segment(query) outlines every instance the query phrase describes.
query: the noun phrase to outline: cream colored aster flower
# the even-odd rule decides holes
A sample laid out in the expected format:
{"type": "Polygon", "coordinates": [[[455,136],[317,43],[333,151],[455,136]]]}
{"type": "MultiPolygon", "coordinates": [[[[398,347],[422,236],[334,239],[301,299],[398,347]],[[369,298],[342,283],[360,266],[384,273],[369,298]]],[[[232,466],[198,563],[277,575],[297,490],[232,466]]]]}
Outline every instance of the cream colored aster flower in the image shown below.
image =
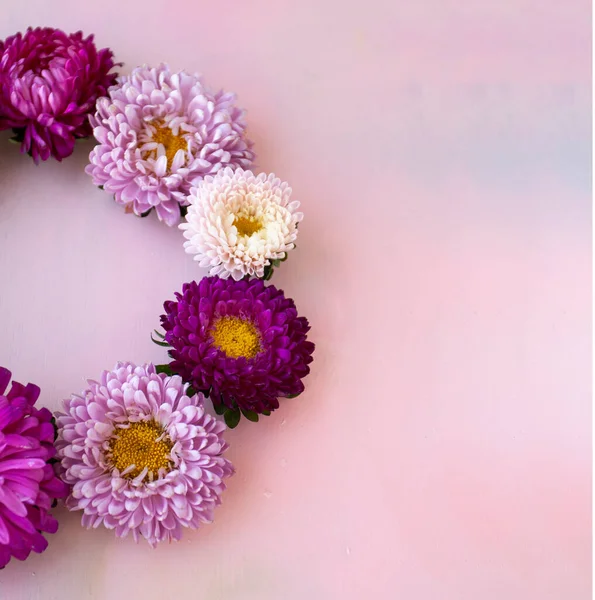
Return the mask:
{"type": "Polygon", "coordinates": [[[194,255],[200,266],[209,268],[209,274],[226,278],[230,276],[237,280],[247,275],[260,278],[268,278],[272,271],[272,266],[285,259],[288,251],[294,248],[298,231],[297,227],[304,215],[298,211],[299,202],[290,200],[291,188],[272,174],[255,175],[250,171],[239,168],[235,170],[228,167],[219,171],[215,176],[206,176],[201,184],[191,190],[186,221],[179,226],[187,240],[184,244],[185,252],[194,255]]]}

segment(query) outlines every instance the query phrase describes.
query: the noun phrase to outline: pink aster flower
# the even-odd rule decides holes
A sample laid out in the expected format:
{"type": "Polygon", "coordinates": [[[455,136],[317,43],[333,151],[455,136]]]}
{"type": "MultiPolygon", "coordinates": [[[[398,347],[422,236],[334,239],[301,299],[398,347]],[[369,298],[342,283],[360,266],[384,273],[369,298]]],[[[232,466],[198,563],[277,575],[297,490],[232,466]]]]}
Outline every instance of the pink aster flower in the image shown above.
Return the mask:
{"type": "Polygon", "coordinates": [[[153,365],[136,366],[131,363],[118,363],[112,371],[104,371],[99,381],[89,381],[89,388],[65,401],[65,413],[57,413],[59,436],[56,444],[65,482],[73,487],[66,502],[70,510],[83,510],[82,524],[88,528],[103,525],[121,537],[131,533],[136,541],[143,536],[153,547],[160,541],[180,540],[183,528],[197,528],[201,522],[211,522],[225,485],[223,480],[233,473],[233,466],[221,455],[227,446],[221,435],[226,426],[204,412],[202,394],[190,398],[180,377],[158,374],[153,365]]]}
{"type": "Polygon", "coordinates": [[[0,42],[0,130],[13,129],[15,135],[14,140],[21,143],[21,151],[29,153],[35,161],[47,160],[51,155],[59,161],[73,153],[75,139],[90,136],[92,131],[87,117],[95,108],[97,98],[106,94],[107,88],[115,83],[116,75],[110,72],[114,65],[112,52],[108,49],[97,50],[92,35],[86,38],[79,32],[69,35],[60,30],[51,28],[29,28],[25,34],[18,33],[0,42]]]}
{"type": "Polygon", "coordinates": [[[213,93],[207,89],[199,76],[182,72],[172,73],[165,64],[155,68],[139,67],[128,76],[121,77],[117,86],[109,89],[109,98],[100,99],[97,104],[97,112],[91,119],[98,144],[90,155],[90,164],[86,170],[96,184],[115,196],[115,201],[141,217],[154,208],[160,220],[171,226],[180,222],[181,207],[187,206],[190,189],[195,186],[207,175],[213,175],[226,166],[248,168],[254,159],[253,144],[246,136],[246,128],[243,118],[244,112],[235,106],[235,95],[221,91],[213,93]]]}
{"type": "Polygon", "coordinates": [[[6,391],[11,378],[11,372],[0,366],[0,568],[4,567],[13,557],[23,561],[32,552],[43,552],[48,544],[42,533],[56,533],[58,524],[49,512],[56,498],[64,498],[67,494],[67,486],[56,477],[51,462],[56,453],[54,446],[55,433],[50,411],[45,408],[38,409],[34,406],[40,392],[39,388],[31,383],[25,386],[13,380],[10,390],[6,391]]]}

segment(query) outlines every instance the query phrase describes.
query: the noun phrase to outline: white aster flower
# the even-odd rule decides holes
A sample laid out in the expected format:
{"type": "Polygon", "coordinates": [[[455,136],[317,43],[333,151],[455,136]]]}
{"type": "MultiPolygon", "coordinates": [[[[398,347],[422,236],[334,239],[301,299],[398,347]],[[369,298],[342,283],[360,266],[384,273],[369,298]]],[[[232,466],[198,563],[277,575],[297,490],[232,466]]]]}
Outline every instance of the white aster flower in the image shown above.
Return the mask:
{"type": "Polygon", "coordinates": [[[297,227],[304,214],[298,211],[299,202],[290,200],[291,188],[272,174],[255,175],[250,171],[239,168],[234,170],[228,167],[221,170],[214,176],[206,176],[201,184],[191,190],[186,221],[179,226],[187,240],[184,244],[185,252],[194,255],[200,266],[209,268],[209,274],[226,278],[230,276],[237,280],[247,275],[262,278],[274,261],[284,260],[288,251],[294,248],[298,231],[297,227]]]}

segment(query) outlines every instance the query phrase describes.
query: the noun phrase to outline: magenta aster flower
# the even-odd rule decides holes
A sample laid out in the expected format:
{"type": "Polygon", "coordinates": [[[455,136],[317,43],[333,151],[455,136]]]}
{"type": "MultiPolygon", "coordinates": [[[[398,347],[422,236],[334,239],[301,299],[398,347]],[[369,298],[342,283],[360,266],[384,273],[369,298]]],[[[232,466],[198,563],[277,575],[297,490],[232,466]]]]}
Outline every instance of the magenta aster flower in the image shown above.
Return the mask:
{"type": "Polygon", "coordinates": [[[37,386],[30,384],[26,386],[13,381],[10,391],[5,393],[11,378],[11,372],[0,366],[0,568],[5,567],[12,557],[22,560],[26,559],[32,551],[39,553],[47,548],[48,543],[42,533],[56,533],[59,523],[48,513],[55,499],[66,497],[68,487],[56,477],[50,462],[56,452],[53,444],[55,433],[51,414],[46,408],[38,409],[34,407],[40,391],[37,386]]]}
{"type": "Polygon", "coordinates": [[[115,196],[116,202],[142,217],[154,208],[160,220],[171,226],[179,222],[182,207],[188,205],[188,193],[207,175],[213,175],[226,166],[249,168],[254,158],[251,141],[247,139],[242,111],[234,105],[235,95],[221,91],[213,93],[206,88],[199,76],[182,72],[172,73],[165,64],[156,68],[138,67],[128,76],[120,77],[118,86],[109,90],[109,98],[98,100],[96,116],[90,117],[98,144],[90,155],[90,164],[86,170],[96,184],[115,196]]]}
{"type": "Polygon", "coordinates": [[[114,65],[112,52],[108,49],[97,50],[92,35],[86,38],[79,32],[69,35],[60,30],[51,28],[29,28],[25,34],[18,33],[0,42],[0,130],[13,129],[15,133],[14,141],[21,142],[21,151],[29,153],[36,161],[47,160],[51,155],[59,161],[73,153],[75,139],[90,136],[92,131],[87,116],[94,111],[97,98],[106,94],[107,88],[115,83],[116,74],[109,74],[114,65]]]}
{"type": "Polygon", "coordinates": [[[233,466],[221,455],[227,446],[221,435],[226,427],[205,412],[200,394],[190,398],[180,377],[158,374],[153,365],[136,366],[131,363],[118,363],[112,371],[104,371],[99,381],[89,381],[89,388],[64,403],[66,413],[57,413],[59,438],[56,443],[64,480],[73,487],[66,502],[70,510],[83,510],[82,524],[88,528],[103,525],[121,537],[131,533],[136,541],[143,536],[153,547],[160,541],[180,540],[183,528],[197,528],[201,522],[211,522],[225,485],[223,479],[233,474],[233,466]]]}
{"type": "Polygon", "coordinates": [[[229,426],[237,424],[241,410],[246,417],[257,420],[257,414],[268,414],[279,406],[278,397],[294,397],[304,390],[302,379],[308,374],[314,346],[306,337],[310,328],[306,318],[298,316],[294,302],[273,285],[266,286],[262,280],[239,280],[205,277],[200,283],[192,282],[184,284],[181,294],[176,292],[176,301],[168,301],[164,303],[165,313],[160,319],[165,332],[164,343],[171,346],[170,355],[174,360],[168,366],[196,389],[208,393],[219,414],[224,413],[229,426]]]}

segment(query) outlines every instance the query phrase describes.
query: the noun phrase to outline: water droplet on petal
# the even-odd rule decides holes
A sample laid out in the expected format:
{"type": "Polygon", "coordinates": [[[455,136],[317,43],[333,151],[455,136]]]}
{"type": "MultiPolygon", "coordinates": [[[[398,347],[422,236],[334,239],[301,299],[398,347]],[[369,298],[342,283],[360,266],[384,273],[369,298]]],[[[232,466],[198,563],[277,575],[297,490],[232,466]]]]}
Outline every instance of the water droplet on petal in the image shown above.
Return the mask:
{"type": "Polygon", "coordinates": [[[271,498],[272,496],[272,491],[268,488],[264,490],[264,494],[263,495],[267,498],[271,498]]]}

